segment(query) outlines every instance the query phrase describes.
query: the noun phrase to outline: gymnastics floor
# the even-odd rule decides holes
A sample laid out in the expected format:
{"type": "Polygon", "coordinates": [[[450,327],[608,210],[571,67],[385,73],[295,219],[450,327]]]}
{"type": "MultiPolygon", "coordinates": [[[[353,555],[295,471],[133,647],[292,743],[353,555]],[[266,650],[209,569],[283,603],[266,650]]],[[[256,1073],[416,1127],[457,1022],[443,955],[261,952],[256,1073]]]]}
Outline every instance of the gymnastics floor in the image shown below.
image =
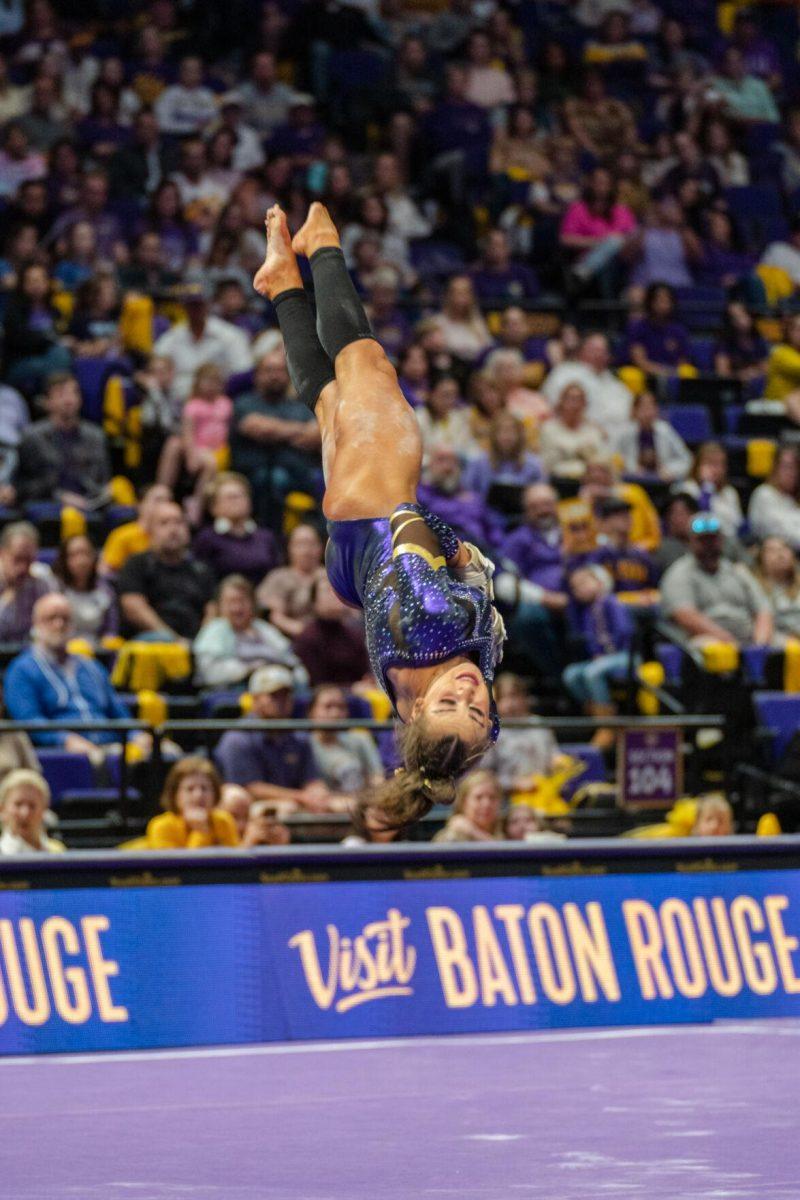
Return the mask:
{"type": "Polygon", "coordinates": [[[0,1191],[5,1200],[406,1200],[412,1197],[518,1200],[796,1200],[800,1195],[800,1022],[774,1022],[258,1046],[0,1060],[0,1191]]]}

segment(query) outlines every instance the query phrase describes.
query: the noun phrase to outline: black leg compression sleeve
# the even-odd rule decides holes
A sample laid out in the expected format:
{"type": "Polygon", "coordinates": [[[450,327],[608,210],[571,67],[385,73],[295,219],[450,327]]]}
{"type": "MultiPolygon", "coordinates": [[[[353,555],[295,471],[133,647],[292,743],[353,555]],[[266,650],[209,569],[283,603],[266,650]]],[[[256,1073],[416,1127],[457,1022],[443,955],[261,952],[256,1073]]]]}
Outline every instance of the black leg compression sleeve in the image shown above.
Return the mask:
{"type": "Polygon", "coordinates": [[[273,301],[284,341],[288,371],[299,398],[313,413],[320,394],[324,387],[336,378],[332,363],[318,339],[311,303],[303,287],[289,289],[277,295],[273,301]]]}
{"type": "Polygon", "coordinates": [[[324,247],[311,254],[310,263],[313,278],[317,311],[317,328],[322,345],[332,362],[346,346],[358,340],[374,338],[367,316],[348,272],[341,249],[337,247],[324,247]]]}

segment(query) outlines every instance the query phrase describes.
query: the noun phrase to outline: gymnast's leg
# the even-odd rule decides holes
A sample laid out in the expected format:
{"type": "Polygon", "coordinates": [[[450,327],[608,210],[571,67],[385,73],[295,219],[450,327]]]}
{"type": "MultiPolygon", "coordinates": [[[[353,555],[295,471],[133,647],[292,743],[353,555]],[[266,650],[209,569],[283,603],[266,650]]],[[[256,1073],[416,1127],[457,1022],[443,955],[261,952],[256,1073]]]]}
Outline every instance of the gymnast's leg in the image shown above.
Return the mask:
{"type": "Polygon", "coordinates": [[[321,429],[323,468],[326,481],[330,478],[335,453],[334,416],[338,392],[333,365],[320,344],[310,302],[302,283],[285,216],[278,206],[272,206],[266,215],[267,251],[265,261],[253,280],[255,290],[272,300],[283,337],[289,375],[298,396],[316,416],[321,429]]]}
{"type": "Polygon", "coordinates": [[[337,388],[334,415],[335,457],[327,483],[324,510],[328,519],[341,520],[388,516],[401,504],[415,501],[421,466],[422,448],[418,424],[398,384],[396,372],[374,336],[346,268],[336,227],[323,205],[314,202],[304,225],[293,240],[293,250],[309,257],[315,288],[318,334],[324,350],[334,365],[337,388]]]}

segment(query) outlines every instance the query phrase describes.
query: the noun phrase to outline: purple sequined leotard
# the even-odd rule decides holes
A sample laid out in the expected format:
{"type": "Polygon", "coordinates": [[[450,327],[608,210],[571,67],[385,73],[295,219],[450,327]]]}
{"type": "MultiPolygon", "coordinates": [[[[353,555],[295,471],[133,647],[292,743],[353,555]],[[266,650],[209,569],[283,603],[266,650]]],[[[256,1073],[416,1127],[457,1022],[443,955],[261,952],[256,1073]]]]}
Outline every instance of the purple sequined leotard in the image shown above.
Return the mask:
{"type": "MultiPolygon", "coordinates": [[[[495,612],[488,592],[461,582],[445,563],[458,552],[458,538],[447,524],[419,505],[403,504],[387,518],[329,522],[326,566],[331,585],[344,602],[364,610],[368,653],[375,677],[394,704],[394,697],[388,674],[390,667],[425,667],[461,655],[471,658],[479,668],[490,689],[503,644],[495,629],[495,612]]],[[[498,730],[493,702],[493,741],[498,730]]]]}

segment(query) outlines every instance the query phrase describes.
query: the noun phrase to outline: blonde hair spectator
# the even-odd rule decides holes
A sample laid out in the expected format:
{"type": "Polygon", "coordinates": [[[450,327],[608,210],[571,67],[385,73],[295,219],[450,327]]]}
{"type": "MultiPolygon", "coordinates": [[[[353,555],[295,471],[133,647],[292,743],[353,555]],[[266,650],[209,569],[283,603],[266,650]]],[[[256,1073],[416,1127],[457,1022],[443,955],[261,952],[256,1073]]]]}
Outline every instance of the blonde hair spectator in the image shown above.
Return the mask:
{"type": "Polygon", "coordinates": [[[60,852],[66,849],[62,843],[47,836],[45,829],[45,817],[50,805],[51,795],[48,783],[39,772],[26,768],[18,768],[9,772],[0,784],[0,823],[2,830],[0,837],[0,857],[43,851],[60,852]]]}

